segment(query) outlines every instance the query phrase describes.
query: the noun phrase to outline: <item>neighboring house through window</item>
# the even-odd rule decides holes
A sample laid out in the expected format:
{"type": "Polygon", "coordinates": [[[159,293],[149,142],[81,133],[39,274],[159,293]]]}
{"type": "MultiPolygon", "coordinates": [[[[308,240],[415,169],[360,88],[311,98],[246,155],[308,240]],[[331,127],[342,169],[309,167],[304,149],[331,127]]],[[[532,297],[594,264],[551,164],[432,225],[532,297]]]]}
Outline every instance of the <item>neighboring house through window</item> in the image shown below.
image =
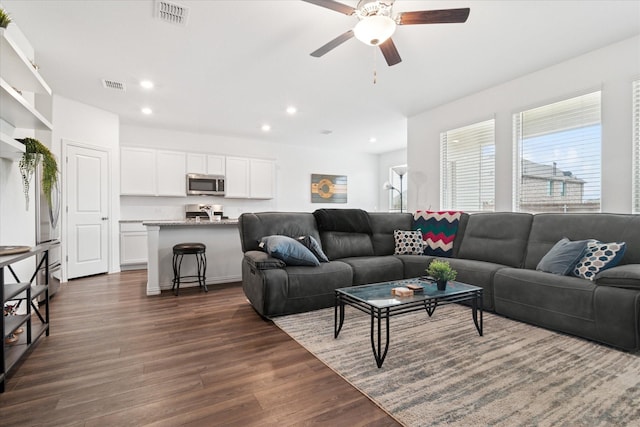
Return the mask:
{"type": "Polygon", "coordinates": [[[601,195],[601,119],[600,92],[592,93],[517,113],[514,117],[514,211],[529,212],[599,212],[601,195]]]}
{"type": "Polygon", "coordinates": [[[478,211],[494,211],[495,204],[495,121],[492,119],[460,128],[454,129],[441,133],[441,174],[440,178],[441,186],[441,198],[440,205],[442,210],[461,210],[469,212],[478,211]]]}

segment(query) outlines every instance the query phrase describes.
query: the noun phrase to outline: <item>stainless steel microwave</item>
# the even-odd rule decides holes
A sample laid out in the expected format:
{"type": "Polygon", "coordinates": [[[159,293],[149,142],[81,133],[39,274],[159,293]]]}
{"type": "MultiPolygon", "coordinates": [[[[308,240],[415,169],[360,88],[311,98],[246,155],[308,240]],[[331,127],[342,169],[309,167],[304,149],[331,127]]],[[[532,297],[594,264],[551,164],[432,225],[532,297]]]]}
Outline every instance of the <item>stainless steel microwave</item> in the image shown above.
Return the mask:
{"type": "Polygon", "coordinates": [[[221,175],[188,174],[186,176],[186,191],[187,195],[207,195],[220,196],[225,194],[225,177],[221,175]]]}

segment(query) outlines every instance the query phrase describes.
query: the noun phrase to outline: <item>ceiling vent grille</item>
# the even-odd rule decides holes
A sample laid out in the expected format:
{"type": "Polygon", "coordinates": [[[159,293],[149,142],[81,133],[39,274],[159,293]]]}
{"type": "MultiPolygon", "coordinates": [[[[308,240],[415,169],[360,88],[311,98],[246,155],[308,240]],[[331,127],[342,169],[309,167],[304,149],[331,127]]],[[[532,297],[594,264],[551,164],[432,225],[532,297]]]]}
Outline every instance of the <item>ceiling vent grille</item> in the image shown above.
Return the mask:
{"type": "Polygon", "coordinates": [[[163,0],[156,0],[156,15],[160,20],[174,24],[186,26],[187,20],[189,13],[189,9],[181,5],[176,3],[163,0]]]}
{"type": "Polygon", "coordinates": [[[117,90],[120,91],[126,91],[126,88],[124,83],[111,80],[103,79],[102,78],[102,83],[104,88],[117,90]]]}

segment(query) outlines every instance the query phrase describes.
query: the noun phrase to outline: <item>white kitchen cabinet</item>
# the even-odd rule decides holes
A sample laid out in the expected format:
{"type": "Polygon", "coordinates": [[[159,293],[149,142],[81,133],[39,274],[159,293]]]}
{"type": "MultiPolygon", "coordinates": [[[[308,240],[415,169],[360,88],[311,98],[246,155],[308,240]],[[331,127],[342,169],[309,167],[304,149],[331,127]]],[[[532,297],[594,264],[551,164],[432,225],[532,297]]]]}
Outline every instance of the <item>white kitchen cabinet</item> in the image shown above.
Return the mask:
{"type": "Polygon", "coordinates": [[[270,160],[260,159],[250,159],[249,186],[249,197],[256,199],[270,199],[274,198],[274,162],[270,160]]]}
{"type": "Polygon", "coordinates": [[[148,261],[148,251],[147,232],[146,227],[142,225],[142,222],[128,222],[120,224],[120,264],[122,269],[131,269],[137,267],[144,268],[148,261]]]}
{"type": "Polygon", "coordinates": [[[207,155],[207,174],[214,175],[225,175],[225,156],[217,155],[207,155]]]}
{"type": "Polygon", "coordinates": [[[226,187],[225,198],[241,198],[270,199],[274,197],[274,175],[275,165],[272,160],[262,159],[254,159],[238,157],[226,157],[226,177],[225,181],[226,187]]]}
{"type": "Polygon", "coordinates": [[[186,197],[186,154],[183,152],[167,151],[157,151],[156,156],[156,180],[157,184],[156,193],[159,196],[177,196],[186,197]]]}
{"type": "Polygon", "coordinates": [[[200,153],[187,153],[187,173],[215,175],[225,175],[225,156],[200,153]]]}
{"type": "Polygon", "coordinates": [[[121,171],[121,187],[120,191],[121,195],[156,196],[156,150],[143,148],[123,147],[121,149],[120,167],[121,171]]]}
{"type": "Polygon", "coordinates": [[[250,165],[250,159],[237,157],[226,157],[225,198],[250,198],[249,188],[250,176],[249,177],[250,165]]]}

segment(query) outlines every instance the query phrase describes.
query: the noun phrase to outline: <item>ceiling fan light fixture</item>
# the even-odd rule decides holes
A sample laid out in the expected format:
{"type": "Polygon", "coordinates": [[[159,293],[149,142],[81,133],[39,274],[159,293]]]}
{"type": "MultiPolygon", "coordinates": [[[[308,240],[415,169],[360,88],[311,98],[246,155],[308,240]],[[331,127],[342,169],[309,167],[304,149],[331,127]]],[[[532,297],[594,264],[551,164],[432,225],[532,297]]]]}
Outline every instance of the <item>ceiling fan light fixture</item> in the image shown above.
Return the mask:
{"type": "Polygon", "coordinates": [[[363,17],[356,25],[353,30],[355,37],[367,45],[376,46],[383,43],[392,36],[396,28],[396,24],[394,20],[387,16],[380,15],[363,17]]]}

